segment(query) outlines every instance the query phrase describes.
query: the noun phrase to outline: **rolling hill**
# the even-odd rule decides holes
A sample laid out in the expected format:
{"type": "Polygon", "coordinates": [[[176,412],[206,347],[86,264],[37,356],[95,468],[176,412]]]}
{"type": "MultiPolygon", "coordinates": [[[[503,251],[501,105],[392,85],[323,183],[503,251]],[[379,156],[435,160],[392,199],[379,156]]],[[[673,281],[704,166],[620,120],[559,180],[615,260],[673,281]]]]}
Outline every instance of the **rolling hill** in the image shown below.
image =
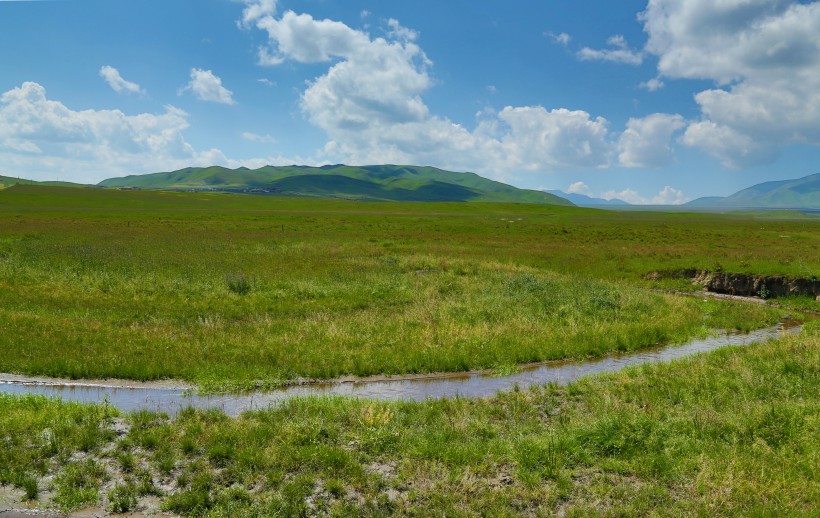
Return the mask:
{"type": "Polygon", "coordinates": [[[42,185],[51,186],[74,187],[82,187],[85,185],[70,182],[56,181],[37,181],[0,175],[0,189],[7,188],[17,184],[26,185],[42,185]]]}
{"type": "Polygon", "coordinates": [[[801,178],[789,180],[764,182],[739,191],[727,197],[715,197],[699,198],[684,205],[691,207],[716,208],[765,208],[820,209],[820,173],[801,178]]]}
{"type": "Polygon", "coordinates": [[[331,165],[319,167],[299,166],[268,166],[253,170],[245,168],[232,169],[216,166],[204,168],[187,168],[176,171],[112,178],[99,183],[101,187],[154,189],[161,190],[192,190],[238,192],[274,195],[320,197],[367,200],[420,201],[479,201],[533,203],[560,205],[573,205],[568,200],[542,191],[522,189],[484,178],[473,173],[459,173],[431,167],[388,165],[360,166],[331,165]]]}

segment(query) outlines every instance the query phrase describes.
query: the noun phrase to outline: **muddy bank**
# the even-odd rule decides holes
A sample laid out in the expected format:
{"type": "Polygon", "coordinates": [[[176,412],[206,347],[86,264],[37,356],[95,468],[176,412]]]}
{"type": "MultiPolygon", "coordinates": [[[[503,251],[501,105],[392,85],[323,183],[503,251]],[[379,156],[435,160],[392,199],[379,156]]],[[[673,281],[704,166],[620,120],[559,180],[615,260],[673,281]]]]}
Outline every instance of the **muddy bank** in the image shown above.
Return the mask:
{"type": "Polygon", "coordinates": [[[757,297],[768,299],[789,296],[803,296],[820,297],[820,279],[800,278],[795,278],[783,276],[767,276],[748,274],[689,269],[670,271],[657,271],[647,274],[645,278],[652,280],[659,280],[665,278],[683,278],[690,279],[693,284],[700,286],[710,292],[747,297],[757,297]]]}
{"type": "Polygon", "coordinates": [[[43,376],[35,376],[7,373],[0,373],[0,384],[14,384],[26,386],[58,386],[106,389],[118,388],[141,389],[154,389],[180,391],[192,391],[197,390],[195,386],[184,381],[167,379],[165,380],[141,381],[122,379],[80,379],[58,378],[43,376]]]}

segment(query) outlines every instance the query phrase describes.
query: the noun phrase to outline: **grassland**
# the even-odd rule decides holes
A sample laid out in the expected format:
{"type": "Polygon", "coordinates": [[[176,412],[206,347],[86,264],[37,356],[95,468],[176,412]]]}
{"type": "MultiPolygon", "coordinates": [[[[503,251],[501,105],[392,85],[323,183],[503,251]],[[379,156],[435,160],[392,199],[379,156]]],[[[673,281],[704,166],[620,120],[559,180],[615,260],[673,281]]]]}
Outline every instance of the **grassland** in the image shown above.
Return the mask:
{"type": "Polygon", "coordinates": [[[379,403],[338,398],[292,401],[279,408],[231,419],[217,412],[188,411],[173,420],[146,412],[121,417],[102,406],[63,404],[41,398],[0,398],[0,482],[10,485],[14,498],[32,498],[66,509],[97,505],[120,511],[150,504],[170,512],[196,516],[346,516],[605,515],[809,516],[817,512],[820,429],[820,327],[812,322],[802,334],[747,348],[730,348],[666,364],[646,366],[560,388],[555,386],[504,394],[485,400],[456,399],[418,403],[379,403]]]}
{"type": "MultiPolygon", "coordinates": [[[[0,371],[79,377],[183,378],[207,390],[265,387],[301,377],[497,368],[504,372],[517,363],[550,358],[582,357],[682,340],[720,328],[748,329],[774,323],[784,312],[775,308],[677,297],[650,289],[694,290],[687,280],[648,272],[702,269],[814,278],[820,273],[820,220],[787,212],[727,214],[608,212],[568,207],[470,203],[372,203],[170,192],[127,192],[18,185],[0,192],[0,371]]],[[[218,412],[187,411],[173,419],[147,412],[121,415],[106,405],[86,406],[32,397],[0,397],[0,508],[24,500],[68,510],[98,505],[114,513],[144,507],[193,516],[566,515],[810,515],[817,510],[820,412],[820,326],[812,321],[801,334],[746,348],[730,348],[668,364],[641,367],[560,387],[549,386],[484,398],[388,404],[339,398],[293,400],[280,407],[231,419],[218,412]]],[[[801,309],[820,309],[816,300],[778,301],[801,309]]]]}
{"type": "Polygon", "coordinates": [[[269,387],[297,378],[328,378],[344,375],[419,373],[501,367],[541,360],[591,356],[679,341],[720,328],[746,329],[772,324],[783,314],[770,308],[683,299],[649,291],[645,287],[688,287],[682,279],[646,281],[645,273],[660,269],[721,267],[730,270],[807,275],[820,270],[816,250],[820,241],[818,220],[757,220],[713,215],[618,213],[562,207],[492,204],[361,203],[211,194],[103,191],[18,186],[0,194],[0,371],[73,377],[182,378],[210,390],[269,387]]]}

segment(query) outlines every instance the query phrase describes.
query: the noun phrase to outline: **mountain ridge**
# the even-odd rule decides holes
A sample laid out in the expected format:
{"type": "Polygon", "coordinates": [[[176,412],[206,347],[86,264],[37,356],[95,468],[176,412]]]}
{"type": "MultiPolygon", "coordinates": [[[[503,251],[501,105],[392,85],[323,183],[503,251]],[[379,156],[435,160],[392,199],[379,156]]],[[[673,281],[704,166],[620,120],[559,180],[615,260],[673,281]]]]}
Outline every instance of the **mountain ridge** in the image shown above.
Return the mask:
{"type": "Polygon", "coordinates": [[[820,209],[820,172],[800,178],[784,180],[762,182],[736,192],[730,196],[722,197],[713,196],[699,198],[688,202],[683,206],[703,208],[723,208],[736,209],[740,208],[787,209],[820,209]]]}
{"type": "Polygon", "coordinates": [[[217,166],[199,168],[191,167],[174,171],[134,175],[103,180],[97,185],[103,187],[172,190],[195,190],[241,192],[259,194],[395,201],[484,201],[538,203],[558,205],[573,205],[569,200],[544,192],[518,188],[468,172],[454,172],[428,166],[384,165],[353,166],[335,164],[318,167],[304,166],[266,166],[255,169],[240,168],[233,169],[217,166]]]}

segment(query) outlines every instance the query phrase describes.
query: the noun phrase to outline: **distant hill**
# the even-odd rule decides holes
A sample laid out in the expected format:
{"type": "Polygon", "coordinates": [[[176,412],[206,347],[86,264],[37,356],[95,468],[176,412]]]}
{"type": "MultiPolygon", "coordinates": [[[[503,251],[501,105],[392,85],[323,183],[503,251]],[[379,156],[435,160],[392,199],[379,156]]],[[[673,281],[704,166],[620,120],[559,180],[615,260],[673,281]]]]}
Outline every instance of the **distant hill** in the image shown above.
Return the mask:
{"type": "Polygon", "coordinates": [[[597,207],[607,205],[614,205],[625,206],[631,204],[619,199],[613,199],[609,200],[587,196],[582,194],[570,193],[566,193],[560,190],[545,190],[543,191],[566,199],[572,202],[576,205],[586,207],[597,207]]]}
{"type": "Polygon", "coordinates": [[[683,204],[683,206],[696,207],[706,207],[714,205],[725,199],[725,197],[715,196],[710,196],[708,197],[703,197],[695,199],[683,204]]]}
{"type": "Polygon", "coordinates": [[[742,190],[727,197],[713,197],[699,198],[684,205],[692,207],[717,208],[780,208],[803,209],[820,209],[820,172],[799,179],[779,181],[764,182],[742,190]]]}
{"type": "Polygon", "coordinates": [[[75,187],[82,187],[83,185],[71,182],[53,181],[37,181],[25,179],[11,177],[0,175],[0,189],[10,187],[17,184],[28,185],[43,185],[52,186],[75,187]]]}
{"type": "Polygon", "coordinates": [[[473,173],[460,173],[429,167],[390,165],[360,166],[331,165],[319,167],[297,166],[268,166],[252,170],[245,168],[232,169],[216,166],[201,168],[187,168],[175,171],[107,179],[97,184],[102,187],[181,190],[220,191],[275,195],[321,197],[368,200],[419,201],[478,201],[531,203],[561,205],[573,205],[570,201],[552,194],[534,190],[521,189],[484,178],[473,173]]]}

